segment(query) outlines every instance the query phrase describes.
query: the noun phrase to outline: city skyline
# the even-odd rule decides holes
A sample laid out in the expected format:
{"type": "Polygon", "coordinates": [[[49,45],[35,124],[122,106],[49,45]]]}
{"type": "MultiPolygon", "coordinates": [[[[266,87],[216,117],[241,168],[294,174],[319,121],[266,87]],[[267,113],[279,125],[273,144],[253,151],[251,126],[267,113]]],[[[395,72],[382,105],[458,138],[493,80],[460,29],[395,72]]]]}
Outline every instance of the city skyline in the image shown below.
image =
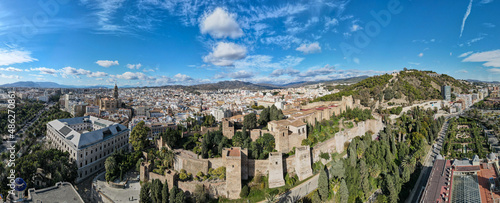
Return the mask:
{"type": "Polygon", "coordinates": [[[498,81],[500,77],[500,50],[497,46],[499,30],[495,23],[496,9],[500,3],[492,0],[464,1],[458,3],[426,1],[422,2],[406,1],[373,2],[343,1],[309,3],[304,1],[290,2],[194,2],[128,1],[118,0],[105,2],[88,0],[83,0],[76,3],[65,1],[50,1],[33,4],[22,1],[0,3],[0,40],[4,42],[0,47],[0,72],[1,84],[23,81],[48,81],[66,85],[74,84],[152,86],[208,83],[229,80],[240,80],[246,82],[280,84],[302,81],[328,80],[366,75],[370,76],[393,72],[404,68],[434,71],[462,79],[473,79],[487,81],[498,81]]]}

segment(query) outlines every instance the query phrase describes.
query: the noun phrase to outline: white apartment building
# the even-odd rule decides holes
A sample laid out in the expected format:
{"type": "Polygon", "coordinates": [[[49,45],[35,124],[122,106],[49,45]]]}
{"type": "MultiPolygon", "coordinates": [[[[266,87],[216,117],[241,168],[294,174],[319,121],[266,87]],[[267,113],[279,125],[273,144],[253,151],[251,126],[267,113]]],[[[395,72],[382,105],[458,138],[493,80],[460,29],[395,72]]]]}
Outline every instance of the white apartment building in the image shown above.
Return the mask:
{"type": "Polygon", "coordinates": [[[80,117],[65,119],[53,120],[47,124],[47,137],[49,140],[50,147],[69,153],[71,160],[76,162],[78,169],[77,183],[89,176],[104,168],[105,159],[114,152],[119,149],[128,149],[129,129],[123,125],[106,120],[91,116],[80,117]]]}

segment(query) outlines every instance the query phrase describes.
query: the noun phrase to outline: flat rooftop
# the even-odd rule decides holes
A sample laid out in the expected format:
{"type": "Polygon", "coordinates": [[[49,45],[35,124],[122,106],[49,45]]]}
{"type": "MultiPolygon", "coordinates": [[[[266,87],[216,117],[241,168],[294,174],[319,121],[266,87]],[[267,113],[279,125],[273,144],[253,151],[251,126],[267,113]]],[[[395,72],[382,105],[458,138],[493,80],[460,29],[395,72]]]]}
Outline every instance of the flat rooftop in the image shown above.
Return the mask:
{"type": "Polygon", "coordinates": [[[495,179],[498,178],[498,174],[496,173],[495,168],[493,164],[489,164],[483,163],[485,164],[481,164],[481,170],[476,174],[478,174],[478,178],[481,197],[481,202],[484,203],[489,203],[498,202],[500,198],[500,192],[490,192],[490,183],[489,179],[491,178],[495,179]]]}
{"type": "Polygon", "coordinates": [[[84,203],[83,199],[80,196],[74,188],[71,183],[65,182],[59,182],[54,186],[42,189],[36,190],[32,188],[28,190],[29,195],[28,202],[39,203],[43,203],[47,202],[56,203],[70,202],[75,203],[84,203]]]}

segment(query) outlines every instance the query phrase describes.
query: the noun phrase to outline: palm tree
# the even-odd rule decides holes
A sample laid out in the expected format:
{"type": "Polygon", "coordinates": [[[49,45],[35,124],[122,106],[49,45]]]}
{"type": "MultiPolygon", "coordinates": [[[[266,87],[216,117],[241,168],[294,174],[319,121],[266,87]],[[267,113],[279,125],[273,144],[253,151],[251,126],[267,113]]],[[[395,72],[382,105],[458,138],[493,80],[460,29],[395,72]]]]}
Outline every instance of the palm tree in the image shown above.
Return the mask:
{"type": "Polygon", "coordinates": [[[164,165],[168,168],[172,168],[176,158],[175,159],[175,155],[174,151],[170,150],[169,150],[165,147],[163,147],[160,153],[160,157],[164,160],[164,165]]]}
{"type": "Polygon", "coordinates": [[[276,194],[267,194],[266,197],[266,203],[275,203],[277,201],[276,194]]]}

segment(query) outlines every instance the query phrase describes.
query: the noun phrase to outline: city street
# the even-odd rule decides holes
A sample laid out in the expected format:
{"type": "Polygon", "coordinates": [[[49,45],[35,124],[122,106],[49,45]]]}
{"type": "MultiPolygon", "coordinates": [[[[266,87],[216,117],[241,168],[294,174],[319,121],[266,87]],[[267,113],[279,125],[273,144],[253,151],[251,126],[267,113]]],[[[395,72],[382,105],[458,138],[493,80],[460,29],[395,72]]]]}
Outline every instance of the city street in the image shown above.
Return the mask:
{"type": "Polygon", "coordinates": [[[415,185],[409,196],[405,202],[408,203],[417,203],[420,196],[420,193],[424,190],[433,165],[434,161],[436,157],[440,152],[443,145],[444,140],[444,136],[445,136],[448,128],[449,122],[448,120],[450,117],[457,116],[457,114],[453,114],[446,117],[446,121],[443,125],[440,131],[436,142],[432,145],[427,154],[424,162],[423,167],[415,185]]]}

